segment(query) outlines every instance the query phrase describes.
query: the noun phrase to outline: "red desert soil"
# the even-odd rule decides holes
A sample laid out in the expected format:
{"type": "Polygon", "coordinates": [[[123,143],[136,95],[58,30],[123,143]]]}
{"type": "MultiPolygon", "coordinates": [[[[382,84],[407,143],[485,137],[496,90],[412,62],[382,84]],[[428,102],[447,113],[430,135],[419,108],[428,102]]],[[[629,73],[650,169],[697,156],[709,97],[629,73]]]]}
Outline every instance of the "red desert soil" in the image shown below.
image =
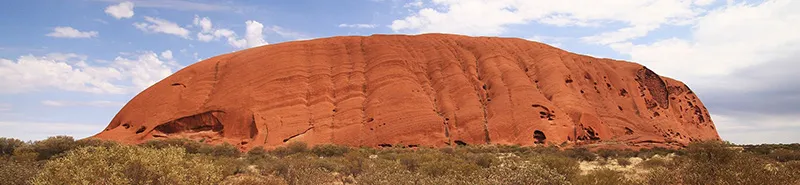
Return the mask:
{"type": "Polygon", "coordinates": [[[696,95],[682,82],[658,75],[640,64],[609,59],[600,59],[572,53],[540,43],[515,38],[475,37],[441,34],[385,35],[335,37],[268,45],[217,56],[186,67],[143,91],[128,102],[104,130],[93,137],[129,143],[139,143],[156,138],[186,138],[211,143],[228,142],[244,149],[260,146],[271,148],[292,141],[303,141],[310,144],[330,143],[354,146],[440,146],[462,144],[510,144],[533,145],[538,143],[581,144],[615,143],[633,147],[666,146],[681,146],[695,140],[720,140],[708,112],[696,95]]]}

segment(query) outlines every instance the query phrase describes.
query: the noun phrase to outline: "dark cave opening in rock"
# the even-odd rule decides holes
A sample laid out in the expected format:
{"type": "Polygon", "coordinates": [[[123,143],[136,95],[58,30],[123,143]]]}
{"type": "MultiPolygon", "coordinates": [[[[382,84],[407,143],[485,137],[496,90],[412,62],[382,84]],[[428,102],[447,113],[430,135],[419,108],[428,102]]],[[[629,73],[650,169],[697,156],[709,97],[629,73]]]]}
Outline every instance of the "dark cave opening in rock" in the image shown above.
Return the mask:
{"type": "Polygon", "coordinates": [[[535,140],[534,144],[535,143],[540,144],[545,142],[546,138],[545,134],[541,131],[539,130],[535,130],[533,136],[535,140]]]}

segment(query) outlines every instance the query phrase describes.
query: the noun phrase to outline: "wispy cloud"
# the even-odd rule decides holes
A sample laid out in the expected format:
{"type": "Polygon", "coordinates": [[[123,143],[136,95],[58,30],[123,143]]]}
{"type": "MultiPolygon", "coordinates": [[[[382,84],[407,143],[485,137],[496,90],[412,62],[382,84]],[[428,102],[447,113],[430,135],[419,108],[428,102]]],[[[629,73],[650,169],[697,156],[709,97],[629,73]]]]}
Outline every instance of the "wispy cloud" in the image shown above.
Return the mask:
{"type": "Polygon", "coordinates": [[[132,24],[138,29],[146,32],[157,33],[162,33],[176,35],[187,39],[191,39],[189,38],[190,31],[173,22],[163,19],[145,16],[145,20],[148,23],[138,22],[132,24]]]}
{"type": "Polygon", "coordinates": [[[88,38],[97,37],[99,33],[96,31],[81,31],[71,27],[55,27],[51,33],[46,34],[46,36],[58,38],[88,38]]]}
{"type": "Polygon", "coordinates": [[[5,128],[0,130],[0,135],[4,137],[9,137],[24,140],[41,140],[51,136],[64,135],[72,136],[78,139],[88,137],[98,132],[104,128],[104,125],[98,124],[70,123],[48,122],[34,122],[12,121],[0,121],[0,127],[5,128]]]}
{"type": "Polygon", "coordinates": [[[55,107],[65,107],[80,106],[101,107],[120,107],[124,105],[124,102],[108,101],[84,101],[86,102],[78,101],[69,101],[49,100],[45,100],[41,102],[43,105],[55,107]]]}
{"type": "Polygon", "coordinates": [[[7,103],[0,103],[0,112],[4,112],[12,110],[12,105],[7,103]]]}
{"type": "MultiPolygon", "coordinates": [[[[135,3],[137,7],[156,8],[169,9],[183,11],[239,11],[245,8],[233,5],[217,3],[207,3],[194,1],[180,0],[97,0],[95,1],[109,2],[113,2],[117,3],[129,1],[135,3]]],[[[214,2],[220,2],[219,0],[214,2]]]]}
{"type": "Polygon", "coordinates": [[[374,28],[378,26],[379,25],[373,24],[339,24],[338,27],[343,28],[374,28]]]}

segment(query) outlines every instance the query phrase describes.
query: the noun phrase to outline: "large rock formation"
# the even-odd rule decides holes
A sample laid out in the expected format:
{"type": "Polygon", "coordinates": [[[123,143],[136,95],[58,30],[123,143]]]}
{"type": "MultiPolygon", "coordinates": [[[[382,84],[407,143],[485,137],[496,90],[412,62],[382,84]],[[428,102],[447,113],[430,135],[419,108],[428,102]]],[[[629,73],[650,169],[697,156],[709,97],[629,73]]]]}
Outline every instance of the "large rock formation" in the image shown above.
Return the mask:
{"type": "Polygon", "coordinates": [[[295,140],[312,144],[331,143],[355,146],[440,146],[462,144],[511,144],[532,145],[538,143],[568,144],[619,143],[631,146],[680,146],[692,141],[720,139],[706,109],[691,90],[681,82],[660,76],[639,64],[579,55],[543,44],[515,38],[475,37],[439,34],[425,34],[413,36],[399,35],[347,36],[283,43],[244,50],[211,58],[186,67],[138,94],[118,113],[105,130],[93,137],[131,143],[139,143],[150,139],[181,137],[212,143],[229,142],[244,149],[256,146],[274,147],[295,140]]]}

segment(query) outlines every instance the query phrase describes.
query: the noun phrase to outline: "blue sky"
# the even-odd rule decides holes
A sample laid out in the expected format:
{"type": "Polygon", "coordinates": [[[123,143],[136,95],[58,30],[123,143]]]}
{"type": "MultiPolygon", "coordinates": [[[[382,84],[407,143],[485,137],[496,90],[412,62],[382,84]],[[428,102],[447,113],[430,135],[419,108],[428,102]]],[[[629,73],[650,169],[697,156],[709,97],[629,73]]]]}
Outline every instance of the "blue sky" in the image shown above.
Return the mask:
{"type": "Polygon", "coordinates": [[[633,61],[646,65],[661,75],[684,81],[698,94],[709,109],[723,139],[739,143],[787,143],[800,141],[800,85],[797,70],[800,63],[800,1],[787,0],[739,1],[729,0],[570,0],[564,1],[514,0],[349,0],[338,1],[306,0],[281,1],[141,0],[22,0],[4,2],[0,12],[0,88],[0,136],[34,140],[54,135],[71,135],[79,138],[89,136],[101,130],[123,105],[141,90],[181,68],[208,57],[261,45],[342,35],[409,34],[439,32],[481,36],[517,37],[546,43],[580,54],[633,61]]]}

